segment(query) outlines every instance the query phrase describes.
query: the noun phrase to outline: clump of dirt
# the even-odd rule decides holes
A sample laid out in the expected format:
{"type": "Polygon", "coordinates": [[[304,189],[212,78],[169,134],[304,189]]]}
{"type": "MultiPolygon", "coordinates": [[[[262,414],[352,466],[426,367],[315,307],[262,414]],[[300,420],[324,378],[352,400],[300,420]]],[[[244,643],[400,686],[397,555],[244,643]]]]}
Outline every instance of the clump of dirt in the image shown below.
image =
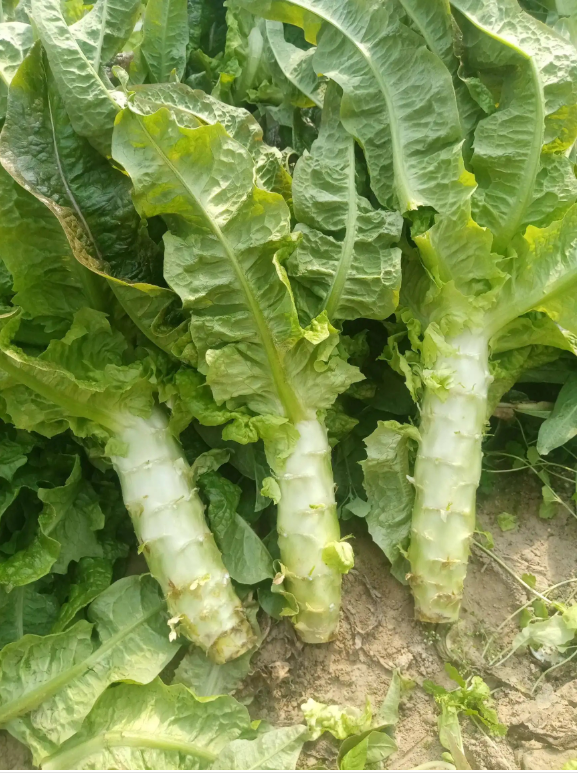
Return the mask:
{"type": "MultiPolygon", "coordinates": [[[[343,613],[338,640],[325,646],[302,645],[286,622],[274,624],[253,662],[253,670],[236,696],[248,702],[251,714],[279,726],[302,722],[301,704],[311,697],[322,702],[363,707],[367,696],[376,708],[386,694],[394,667],[417,684],[402,704],[396,734],[399,751],[387,761],[390,769],[405,770],[440,758],[443,751],[437,737],[437,714],[433,699],[420,687],[426,678],[450,688],[454,686],[444,671],[444,662],[451,660],[461,671],[480,674],[493,689],[499,718],[509,729],[505,738],[490,738],[465,719],[461,721],[466,753],[474,770],[560,770],[565,762],[576,757],[576,686],[573,663],[556,671],[532,693],[532,688],[543,669],[526,651],[511,658],[503,666],[491,669],[481,655],[488,638],[503,620],[529,599],[527,592],[492,558],[474,546],[467,579],[461,621],[447,633],[414,621],[411,593],[391,576],[386,558],[365,533],[361,522],[355,531],[356,568],[344,578],[343,613]]],[[[481,529],[492,531],[495,541],[494,551],[516,574],[533,573],[539,590],[576,575],[576,522],[561,511],[551,522],[539,519],[540,489],[526,473],[519,472],[513,480],[498,482],[491,496],[479,498],[478,517],[481,529]],[[518,516],[519,529],[502,533],[496,517],[504,511],[518,516]]],[[[298,766],[303,769],[335,768],[338,744],[327,733],[315,742],[306,745],[298,766]]],[[[0,760],[5,769],[29,769],[29,752],[7,736],[0,735],[0,760]]],[[[491,651],[496,653],[509,647],[517,629],[515,620],[501,631],[491,651]]],[[[567,585],[559,590],[558,599],[567,600],[575,593],[575,585],[567,585]]]]}

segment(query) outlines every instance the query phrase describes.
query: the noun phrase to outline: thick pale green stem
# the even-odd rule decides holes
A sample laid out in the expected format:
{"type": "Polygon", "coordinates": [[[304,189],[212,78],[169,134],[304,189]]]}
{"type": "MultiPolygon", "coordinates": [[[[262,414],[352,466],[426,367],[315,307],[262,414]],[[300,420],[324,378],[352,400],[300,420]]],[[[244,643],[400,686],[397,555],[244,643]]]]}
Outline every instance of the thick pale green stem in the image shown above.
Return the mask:
{"type": "Polygon", "coordinates": [[[491,381],[488,366],[488,340],[485,331],[479,330],[462,334],[449,342],[454,349],[454,354],[439,356],[435,369],[450,369],[453,373],[452,384],[446,398],[442,400],[430,391],[426,393],[422,406],[420,431],[421,439],[414,475],[416,491],[409,556],[411,567],[410,581],[416,604],[416,616],[421,620],[440,623],[452,622],[458,619],[472,536],[475,526],[475,500],[481,472],[481,446],[486,417],[488,387],[491,381]]]}
{"type": "Polygon", "coordinates": [[[190,480],[190,469],[177,442],[169,432],[166,417],[158,408],[149,419],[131,417],[130,423],[118,433],[118,439],[127,444],[126,456],[113,456],[112,460],[120,479],[124,500],[133,521],[136,533],[151,572],[164,590],[171,616],[179,619],[179,631],[205,650],[213,661],[222,663],[237,657],[255,645],[255,638],[234,590],[213,537],[205,522],[203,504],[190,480]]]}
{"type": "Polygon", "coordinates": [[[296,423],[300,437],[279,478],[281,497],[278,507],[277,525],[282,564],[285,568],[285,588],[294,595],[300,610],[293,621],[302,640],[312,643],[322,643],[333,639],[338,625],[341,593],[341,574],[338,569],[327,565],[324,560],[323,551],[340,540],[340,530],[336,510],[330,448],[328,443],[326,430],[316,418],[296,423]]]}

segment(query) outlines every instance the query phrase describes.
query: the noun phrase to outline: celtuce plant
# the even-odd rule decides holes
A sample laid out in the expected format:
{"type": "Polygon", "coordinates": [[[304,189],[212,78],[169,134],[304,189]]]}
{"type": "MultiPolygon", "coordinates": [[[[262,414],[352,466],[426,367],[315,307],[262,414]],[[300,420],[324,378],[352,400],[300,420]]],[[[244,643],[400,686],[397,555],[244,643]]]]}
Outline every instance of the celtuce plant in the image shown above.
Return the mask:
{"type": "MultiPolygon", "coordinates": [[[[94,437],[115,464],[135,529],[152,570],[166,594],[173,623],[219,663],[238,656],[254,645],[255,638],[203,516],[203,505],[190,476],[189,467],[155,398],[151,378],[158,383],[164,378],[151,358],[136,358],[124,334],[110,326],[105,313],[118,320],[120,311],[104,280],[76,261],[66,237],[87,264],[93,254],[105,257],[128,274],[141,272],[155,245],[139,233],[139,219],[130,202],[129,188],[118,173],[72,130],[52,76],[37,44],[14,77],[1,143],[1,161],[18,182],[37,196],[38,201],[2,172],[3,261],[14,278],[15,302],[22,311],[3,319],[1,367],[6,375],[2,392],[7,412],[15,425],[51,436],[70,426],[80,437],[94,437]],[[80,163],[100,182],[98,196],[77,176],[80,163]],[[17,341],[50,344],[40,356],[31,356],[18,347],[17,341]],[[34,122],[34,135],[24,129],[23,112],[34,122]],[[63,226],[63,230],[44,204],[49,206],[63,226]]],[[[151,311],[141,303],[130,307],[141,328],[150,330],[146,315],[151,311]]],[[[173,341],[181,338],[178,330],[168,342],[161,336],[151,336],[170,352],[173,341]]],[[[134,338],[137,328],[123,327],[124,333],[134,338]]],[[[130,286],[118,283],[126,292],[130,286]]]]}
{"type": "Polygon", "coordinates": [[[280,261],[293,251],[297,240],[290,233],[289,209],[281,196],[254,186],[255,168],[253,157],[219,125],[188,128],[180,125],[166,108],[147,115],[130,103],[116,122],[112,156],[128,171],[135,187],[134,201],[144,218],[162,214],[170,230],[165,236],[164,274],[169,285],[181,296],[185,310],[190,312],[190,332],[199,354],[199,365],[221,410],[217,424],[232,419],[222,437],[246,442],[263,437],[275,478],[267,482],[267,492],[279,502],[278,526],[281,566],[276,588],[286,594],[286,610],[304,641],[323,642],[334,637],[339,615],[341,574],[352,566],[351,547],[340,542],[327,433],[319,414],[361,374],[339,355],[337,333],[322,312],[305,328],[300,327],[288,281],[280,261]]]}
{"type": "MultiPolygon", "coordinates": [[[[204,520],[203,505],[190,479],[189,467],[168,426],[168,422],[154,402],[146,361],[122,362],[127,355],[127,343],[120,333],[112,330],[102,313],[82,308],[75,315],[70,329],[63,339],[54,339],[39,357],[27,355],[13,340],[18,337],[20,313],[11,314],[3,322],[0,338],[0,366],[4,374],[1,390],[6,412],[16,426],[50,436],[69,427],[81,437],[92,437],[105,446],[105,453],[110,456],[118,472],[125,501],[151,570],[165,592],[173,623],[219,663],[237,657],[253,645],[255,639],[232,587],[218,550],[204,520]]],[[[22,219],[19,230],[20,248],[27,237],[30,251],[36,237],[33,222],[22,219]]],[[[16,194],[32,210],[41,208],[22,190],[16,194]]],[[[2,174],[3,185],[15,186],[7,176],[2,174]]],[[[66,243],[59,232],[61,249],[66,243]]]]}
{"type": "Polygon", "coordinates": [[[309,41],[318,44],[313,67],[342,85],[341,123],[363,146],[375,196],[385,206],[394,206],[406,217],[413,242],[407,242],[400,317],[407,324],[414,352],[400,353],[395,339],[390,346],[391,362],[403,372],[416,399],[421,399],[420,441],[413,479],[415,489],[408,576],[421,620],[452,623],[458,617],[475,517],[475,495],[481,471],[481,445],[489,410],[527,366],[556,357],[555,347],[571,350],[575,342],[575,179],[568,156],[576,137],[571,117],[576,100],[575,55],[563,31],[555,31],[522,11],[515,0],[479,2],[463,0],[447,3],[422,4],[408,0],[383,4],[347,1],[338,6],[325,0],[236,0],[254,13],[302,26],[309,41]],[[454,30],[460,28],[460,45],[454,47],[454,30]]]}

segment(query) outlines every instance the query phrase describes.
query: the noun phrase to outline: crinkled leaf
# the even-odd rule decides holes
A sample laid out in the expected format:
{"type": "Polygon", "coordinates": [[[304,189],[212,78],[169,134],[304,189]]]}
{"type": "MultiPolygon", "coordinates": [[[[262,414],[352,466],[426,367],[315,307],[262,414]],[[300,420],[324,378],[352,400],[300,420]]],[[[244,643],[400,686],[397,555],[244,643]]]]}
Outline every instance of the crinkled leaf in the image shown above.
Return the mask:
{"type": "Polygon", "coordinates": [[[263,130],[251,113],[244,109],[227,104],[199,90],[194,90],[183,84],[170,83],[138,86],[134,89],[133,103],[140,112],[147,114],[154,112],[163,106],[169,108],[180,125],[189,128],[195,128],[200,125],[219,123],[225,128],[228,134],[242,144],[249,152],[254,160],[257,183],[260,187],[280,193],[287,199],[291,194],[291,179],[283,164],[283,156],[276,148],[270,147],[263,142],[263,130]]]}
{"type": "Polygon", "coordinates": [[[465,172],[461,154],[461,130],[450,73],[439,58],[425,47],[423,38],[404,24],[398,5],[344,0],[337,6],[333,0],[235,0],[241,5],[268,18],[288,22],[305,29],[306,36],[312,43],[322,22],[327,21],[317,39],[317,50],[314,60],[315,69],[336,81],[345,90],[340,113],[345,128],[360,141],[365,151],[373,188],[382,205],[392,204],[394,192],[401,212],[428,205],[439,211],[450,211],[468,198],[472,189],[471,175],[465,172]]]}
{"type": "Polygon", "coordinates": [[[104,527],[104,515],[99,506],[97,496],[88,482],[83,479],[79,456],[74,458],[72,470],[64,485],[48,489],[38,488],[38,497],[45,504],[38,520],[38,532],[29,545],[4,560],[0,565],[0,583],[10,586],[19,586],[34,582],[50,572],[65,573],[71,561],[77,561],[85,556],[102,556],[102,548],[94,532],[104,527]]]}
{"type": "Polygon", "coordinates": [[[236,659],[223,664],[217,664],[213,662],[198,648],[193,648],[184,656],[175,672],[173,683],[183,684],[194,692],[198,696],[205,697],[228,694],[236,690],[244,678],[249,674],[250,662],[253,652],[248,652],[236,659]]]}
{"type": "Polygon", "coordinates": [[[28,433],[19,431],[10,433],[3,433],[0,439],[0,477],[9,482],[11,482],[17,470],[27,463],[28,455],[35,445],[35,438],[28,433]]]}
{"type": "Polygon", "coordinates": [[[407,572],[407,563],[404,554],[409,538],[414,498],[414,489],[408,478],[410,474],[410,455],[413,443],[419,443],[418,429],[410,425],[402,425],[395,421],[378,422],[378,427],[365,441],[367,448],[367,459],[361,463],[364,474],[364,484],[371,510],[366,517],[370,534],[392,563],[392,573],[403,583],[407,572]]]}
{"type": "Polygon", "coordinates": [[[348,706],[330,705],[318,702],[310,698],[301,706],[312,740],[318,738],[322,733],[327,731],[336,738],[342,740],[352,735],[372,729],[372,714],[370,702],[368,700],[363,710],[348,706]]]}
{"type": "Polygon", "coordinates": [[[175,654],[179,646],[169,642],[164,601],[157,584],[149,575],[127,577],[115,583],[91,604],[88,615],[91,622],[81,621],[62,633],[45,636],[28,635],[3,649],[1,655],[0,721],[15,736],[30,746],[38,762],[77,731],[96,700],[108,685],[116,681],[127,680],[146,683],[153,679],[175,654]],[[98,634],[98,640],[92,638],[93,626],[98,634]]]}
{"type": "Polygon", "coordinates": [[[568,338],[576,336],[575,302],[576,264],[576,205],[565,214],[562,220],[556,221],[544,228],[528,227],[524,235],[514,242],[516,254],[501,264],[503,270],[509,274],[509,279],[502,289],[497,306],[490,312],[490,323],[496,332],[509,321],[532,309],[547,313],[559,326],[568,338]]]}
{"type": "Polygon", "coordinates": [[[8,92],[8,88],[14,75],[34,41],[34,37],[31,25],[14,21],[0,23],[0,120],[5,117],[8,92]]]}
{"type": "Polygon", "coordinates": [[[73,769],[77,770],[114,769],[137,770],[206,770],[226,745],[249,728],[251,724],[246,709],[232,698],[224,696],[208,699],[198,698],[183,685],[165,686],[159,678],[144,686],[125,684],[106,690],[85,720],[79,732],[65,743],[58,751],[43,762],[43,769],[73,769]]]}
{"type": "Polygon", "coordinates": [[[302,724],[271,730],[260,735],[255,740],[236,740],[229,744],[219,755],[212,765],[210,770],[295,770],[300,753],[304,742],[309,740],[306,729],[302,724]]]}
{"type": "MultiPolygon", "coordinates": [[[[576,124],[572,120],[570,105],[575,104],[576,81],[575,52],[562,37],[521,11],[516,0],[490,0],[481,4],[476,0],[451,0],[452,4],[470,23],[487,36],[488,43],[495,47],[497,41],[501,44],[504,61],[512,67],[502,88],[499,109],[479,123],[476,132],[472,165],[480,186],[473,196],[474,215],[480,224],[489,227],[496,238],[496,248],[504,250],[513,236],[528,222],[527,213],[533,202],[538,173],[547,173],[549,161],[541,168],[542,153],[562,153],[573,144],[576,134],[576,124]]],[[[549,186],[551,198],[555,199],[554,187],[549,186]]]]}
{"type": "Polygon", "coordinates": [[[113,126],[118,107],[112,96],[76,40],[72,29],[67,26],[61,12],[59,0],[32,0],[31,7],[35,25],[45,50],[59,91],[72,126],[78,134],[88,139],[92,145],[105,155],[110,152],[110,141],[113,126]]]}
{"type": "Polygon", "coordinates": [[[358,372],[343,361],[336,351],[336,334],[323,316],[304,329],[300,329],[286,276],[275,255],[281,250],[291,250],[294,242],[289,233],[289,212],[281,196],[253,187],[254,169],[251,156],[218,125],[187,129],[178,125],[165,108],[145,117],[125,109],[115,131],[114,156],[130,173],[135,186],[135,202],[144,216],[164,215],[172,231],[165,236],[165,276],[191,312],[191,333],[200,355],[199,369],[205,372],[217,403],[233,408],[246,406],[256,413],[288,416],[295,422],[308,410],[327,407],[351,382],[360,378],[358,372]]]}
{"type": "Polygon", "coordinates": [[[106,558],[84,557],[79,560],[74,580],[68,591],[66,602],[63,604],[51,629],[51,633],[58,633],[66,629],[74,619],[78,612],[84,608],[111,585],[113,567],[111,561],[106,558]]]}
{"type": "Polygon", "coordinates": [[[287,262],[288,273],[295,282],[296,301],[301,315],[307,323],[325,309],[331,320],[364,318],[386,319],[396,307],[401,279],[400,250],[392,246],[401,234],[402,220],[399,213],[374,209],[368,200],[358,194],[356,186],[354,139],[343,127],[339,118],[340,98],[336,87],[330,85],[326,93],[319,137],[298,161],[294,172],[293,199],[295,213],[302,238],[287,262]]]}
{"type": "Polygon", "coordinates": [[[53,594],[40,591],[38,584],[30,584],[25,586],[17,587],[8,592],[3,588],[0,589],[0,649],[10,643],[18,640],[23,636],[34,633],[40,636],[48,634],[58,614],[58,600],[53,594]]]}
{"type": "Polygon", "coordinates": [[[140,47],[140,51],[146,63],[151,80],[157,83],[168,82],[174,70],[177,80],[181,80],[185,68],[187,47],[189,40],[189,32],[187,12],[187,0],[148,0],[143,21],[143,37],[140,47]]]}
{"type": "Polygon", "coordinates": [[[75,315],[73,325],[62,340],[54,339],[43,353],[37,357],[28,355],[11,342],[21,322],[16,314],[0,319],[0,367],[5,375],[0,381],[0,391],[5,405],[4,409],[17,427],[36,431],[49,436],[59,433],[69,426],[82,438],[91,433],[104,440],[109,438],[107,430],[115,430],[125,410],[137,415],[148,415],[152,406],[152,387],[140,362],[127,363],[127,342],[119,332],[112,330],[105,315],[85,307],[75,315]]]}

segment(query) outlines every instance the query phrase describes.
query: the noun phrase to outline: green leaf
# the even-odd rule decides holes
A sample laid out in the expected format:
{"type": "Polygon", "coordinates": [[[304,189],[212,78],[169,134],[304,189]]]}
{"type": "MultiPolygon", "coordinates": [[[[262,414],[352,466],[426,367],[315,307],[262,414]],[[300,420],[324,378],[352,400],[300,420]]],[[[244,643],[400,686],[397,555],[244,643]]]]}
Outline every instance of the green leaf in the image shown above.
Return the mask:
{"type": "Polygon", "coordinates": [[[40,592],[38,584],[30,584],[25,586],[17,587],[8,592],[4,588],[0,588],[0,649],[28,634],[34,633],[41,636],[49,633],[58,613],[58,602],[55,596],[49,593],[40,592]]]}
{"type": "Polygon", "coordinates": [[[384,761],[399,748],[391,735],[399,719],[399,704],[402,694],[413,687],[413,682],[401,678],[398,671],[394,670],[387,694],[378,711],[371,723],[371,729],[366,730],[361,733],[350,736],[341,744],[338,755],[338,761],[339,769],[343,770],[379,769],[384,761]]]}
{"type": "MultiPolygon", "coordinates": [[[[507,728],[499,722],[494,706],[489,686],[478,676],[473,676],[465,681],[453,666],[446,664],[446,670],[449,674],[460,686],[451,692],[427,679],[423,684],[425,691],[434,696],[436,703],[442,708],[442,714],[438,721],[440,732],[440,741],[454,756],[454,747],[461,758],[465,759],[459,726],[458,715],[461,711],[468,716],[473,716],[485,725],[493,735],[505,735],[507,728]]],[[[456,764],[461,764],[456,757],[456,764]]]]}
{"type": "Polygon", "coordinates": [[[520,578],[528,585],[532,588],[536,588],[536,582],[537,580],[535,575],[527,573],[523,573],[520,578]]]}
{"type": "Polygon", "coordinates": [[[83,479],[79,457],[75,456],[71,473],[63,486],[46,489],[38,488],[38,497],[45,504],[38,520],[38,533],[29,545],[0,563],[0,583],[10,586],[22,586],[39,579],[50,572],[65,573],[71,561],[76,561],[85,556],[102,556],[102,548],[94,532],[104,527],[104,515],[99,506],[97,496],[88,482],[83,479]]]}
{"type": "MultiPolygon", "coordinates": [[[[86,304],[86,299],[80,265],[76,265],[65,236],[56,218],[44,205],[12,179],[4,169],[0,167],[0,206],[3,216],[0,222],[0,238],[2,242],[2,260],[12,275],[14,292],[13,303],[23,309],[26,320],[33,319],[41,333],[43,328],[51,335],[60,335],[68,328],[76,311],[86,304]]],[[[42,343],[43,339],[34,329],[33,334],[35,343],[42,343]]]]}
{"type": "MultiPolygon", "coordinates": [[[[75,258],[89,268],[104,273],[111,273],[129,281],[150,281],[153,271],[151,263],[156,247],[143,231],[141,221],[132,204],[130,180],[104,158],[77,132],[65,109],[65,103],[60,94],[54,68],[47,65],[41,46],[36,44],[12,81],[10,92],[10,103],[0,145],[0,158],[7,171],[56,215],[68,239],[75,258]]],[[[106,286],[103,280],[78,266],[70,265],[70,270],[76,273],[92,306],[106,311],[106,286]]]]}
{"type": "MultiPolygon", "coordinates": [[[[466,46],[474,48],[473,41],[468,40],[468,33],[481,47],[500,45],[501,64],[511,66],[502,88],[499,108],[477,125],[472,166],[480,185],[473,197],[473,212],[479,223],[490,228],[496,238],[495,247],[503,252],[511,239],[528,222],[527,213],[534,198],[534,191],[541,165],[542,153],[562,153],[574,143],[576,132],[568,106],[574,104],[576,84],[575,54],[571,46],[560,36],[521,11],[516,0],[490,0],[481,4],[475,0],[451,0],[452,4],[482,35],[466,31],[466,46]]],[[[496,55],[489,52],[489,67],[496,67],[496,55]]]]}
{"type": "Polygon", "coordinates": [[[210,526],[222,555],[225,566],[233,579],[243,584],[252,585],[274,576],[271,556],[253,529],[237,512],[241,491],[237,486],[215,472],[206,472],[199,481],[201,489],[209,501],[207,514],[210,526]]]}
{"type": "Polygon", "coordinates": [[[323,82],[316,73],[312,60],[315,54],[315,48],[302,49],[285,40],[283,24],[279,22],[267,21],[265,25],[265,33],[267,42],[274,61],[280,71],[278,74],[272,62],[272,72],[274,80],[280,80],[284,93],[284,97],[297,107],[321,107],[323,103],[323,82]]]}
{"type": "Polygon", "coordinates": [[[299,327],[286,275],[275,256],[278,251],[291,251],[294,243],[289,234],[289,212],[281,196],[253,187],[254,169],[251,156],[218,125],[188,129],[178,126],[165,108],[147,117],[125,110],[115,128],[114,155],[134,179],[136,204],[144,216],[164,215],[172,231],[165,235],[165,277],[191,313],[191,332],[201,359],[198,368],[206,374],[217,404],[225,402],[230,410],[244,405],[256,413],[287,417],[296,422],[305,415],[305,407],[315,410],[326,407],[360,374],[341,359],[335,349],[337,337],[325,318],[316,319],[306,330],[299,327]],[[211,306],[210,315],[202,311],[211,306]]]}
{"type": "Polygon", "coordinates": [[[518,528],[518,520],[516,516],[512,514],[505,512],[501,512],[497,517],[497,521],[500,528],[502,532],[514,530],[518,528]]]}
{"type": "Polygon", "coordinates": [[[549,648],[564,652],[576,637],[576,609],[575,604],[570,613],[562,614],[558,613],[546,619],[528,623],[515,637],[512,644],[512,651],[528,646],[549,648]]]}
{"type": "Polygon", "coordinates": [[[69,588],[66,601],[62,606],[51,629],[50,633],[58,633],[66,629],[74,619],[78,612],[84,608],[111,585],[113,565],[107,558],[82,557],[79,561],[75,576],[75,580],[69,588]]]}
{"type": "Polygon", "coordinates": [[[270,147],[263,142],[263,130],[252,114],[245,109],[229,105],[199,90],[194,90],[183,84],[170,83],[138,86],[134,88],[133,104],[138,111],[144,114],[154,113],[163,106],[170,109],[179,125],[189,128],[196,128],[201,125],[220,123],[224,127],[228,134],[242,144],[249,152],[254,161],[257,183],[260,187],[280,193],[287,199],[291,197],[291,178],[285,168],[283,156],[276,148],[270,147]]]}
{"type": "Polygon", "coordinates": [[[348,706],[328,705],[309,698],[301,707],[310,733],[311,740],[315,740],[323,733],[327,731],[336,738],[342,740],[348,737],[372,729],[372,715],[371,706],[368,699],[363,710],[348,706]]]}
{"type": "Polygon", "coordinates": [[[538,452],[542,455],[546,455],[566,442],[576,435],[576,377],[574,373],[566,382],[559,393],[552,413],[540,427],[537,445],[538,452]]]}
{"type": "Polygon", "coordinates": [[[288,261],[287,270],[294,282],[297,304],[301,315],[307,323],[325,309],[331,320],[366,318],[384,319],[392,313],[397,304],[401,279],[401,251],[391,245],[401,236],[402,219],[399,214],[373,208],[369,201],[357,193],[355,167],[355,140],[344,129],[339,119],[340,100],[337,88],[330,85],[326,92],[320,132],[309,153],[305,152],[296,164],[293,183],[293,205],[302,239],[288,261]]]}
{"type": "Polygon", "coordinates": [[[405,582],[408,565],[404,555],[409,539],[414,496],[413,484],[407,479],[410,474],[410,464],[409,457],[413,444],[419,442],[418,429],[410,425],[402,425],[395,421],[378,422],[378,428],[365,439],[367,450],[367,460],[361,462],[364,474],[364,485],[371,509],[367,516],[368,528],[372,537],[389,559],[392,565],[392,572],[400,581],[405,582]]]}
{"type": "Polygon", "coordinates": [[[305,727],[301,725],[297,725],[271,730],[259,736],[253,740],[236,740],[229,744],[219,755],[211,767],[211,770],[295,770],[300,753],[304,742],[309,740],[305,727]]]}
{"type": "Polygon", "coordinates": [[[79,732],[71,738],[55,753],[43,761],[43,770],[73,769],[77,770],[114,769],[141,770],[184,770],[207,769],[226,745],[249,728],[250,719],[245,708],[230,697],[199,699],[183,685],[165,686],[159,678],[145,686],[125,684],[106,690],[85,720],[79,732]]]}
{"type": "Polygon", "coordinates": [[[152,405],[152,388],[142,364],[137,362],[125,364],[127,357],[127,341],[118,331],[113,331],[104,315],[85,307],[76,314],[72,327],[62,340],[53,339],[43,353],[37,357],[29,356],[11,342],[20,324],[19,315],[15,314],[0,319],[0,367],[5,375],[0,381],[0,391],[5,403],[4,409],[18,428],[33,429],[50,437],[70,426],[77,435],[84,437],[91,434],[105,442],[110,436],[107,430],[116,431],[125,411],[138,415],[149,415],[152,405]]]}
{"type": "Polygon", "coordinates": [[[89,621],[80,621],[64,632],[47,636],[28,635],[4,648],[0,654],[0,723],[32,749],[37,764],[77,731],[98,697],[108,685],[116,681],[128,680],[146,683],[153,679],[175,654],[179,646],[169,642],[165,606],[157,584],[149,575],[127,577],[117,582],[95,600],[89,608],[89,621]],[[93,627],[99,639],[92,639],[93,627]]]}
{"type": "MultiPolygon", "coordinates": [[[[565,334],[565,338],[572,339],[575,347],[576,331],[575,309],[576,303],[574,290],[576,275],[576,205],[565,214],[563,219],[541,229],[530,226],[526,229],[524,236],[516,239],[515,244],[516,254],[501,263],[502,269],[511,277],[500,292],[497,305],[488,315],[492,332],[496,333],[511,320],[533,309],[548,314],[565,334]]],[[[557,345],[554,338],[551,345],[557,345]]],[[[499,334],[496,341],[499,347],[499,334]]]]}
{"type": "Polygon", "coordinates": [[[315,69],[336,81],[345,90],[340,113],[345,128],[360,141],[365,151],[374,192],[383,205],[392,204],[394,195],[402,212],[428,205],[441,212],[451,211],[469,198],[472,184],[471,175],[465,172],[461,155],[461,131],[451,77],[441,60],[426,48],[423,38],[404,24],[397,6],[345,0],[337,6],[332,0],[236,0],[238,4],[266,17],[304,27],[307,38],[313,42],[322,21],[328,22],[319,34],[314,62],[315,69]]]}
{"type": "Polygon", "coordinates": [[[541,490],[542,496],[542,501],[539,508],[539,517],[546,520],[549,520],[557,514],[558,510],[557,505],[560,501],[558,496],[549,485],[544,485],[541,490]]]}
{"type": "Polygon", "coordinates": [[[184,72],[186,61],[186,52],[189,39],[189,32],[187,10],[187,0],[148,0],[143,21],[143,35],[140,51],[146,63],[151,80],[157,83],[168,82],[173,71],[175,71],[176,79],[180,81],[184,72]]]}
{"type": "Polygon", "coordinates": [[[35,445],[35,440],[32,436],[25,432],[16,432],[9,434],[2,434],[0,441],[0,477],[9,482],[11,482],[17,470],[26,464],[29,453],[35,445]]]}
{"type": "Polygon", "coordinates": [[[281,498],[281,491],[278,483],[275,478],[269,476],[263,479],[263,484],[260,493],[264,496],[269,497],[276,504],[278,504],[281,498]]]}
{"type": "Polygon", "coordinates": [[[72,29],[67,26],[61,13],[59,0],[32,0],[32,16],[48,58],[56,84],[73,128],[79,135],[86,137],[95,148],[105,155],[110,152],[110,140],[115,117],[119,109],[117,104],[94,68],[75,39],[72,29]]]}
{"type": "MultiPolygon", "coordinates": [[[[340,770],[363,770],[365,769],[376,770],[380,769],[381,764],[390,756],[397,751],[398,747],[394,739],[390,737],[387,733],[376,731],[370,731],[357,743],[348,750],[342,757],[339,762],[340,770]]],[[[341,747],[348,743],[346,741],[341,747]]]]}
{"type": "Polygon", "coordinates": [[[394,670],[386,696],[383,701],[374,718],[374,728],[382,728],[388,726],[396,726],[399,719],[399,704],[402,697],[410,691],[414,687],[414,683],[409,679],[402,677],[397,670],[394,670]]]}
{"type": "Polygon", "coordinates": [[[19,22],[5,22],[0,25],[0,120],[6,115],[8,88],[13,77],[34,41],[34,37],[31,25],[19,22]]]}
{"type": "Polygon", "coordinates": [[[140,0],[118,0],[114,3],[104,0],[97,0],[87,14],[85,6],[83,16],[69,28],[72,33],[85,57],[96,72],[110,61],[116,53],[120,50],[131,35],[141,7],[140,0]]]}
{"type": "Polygon", "coordinates": [[[233,693],[249,673],[251,656],[255,653],[251,651],[235,659],[224,664],[217,664],[213,662],[198,648],[192,648],[184,657],[177,668],[173,679],[173,683],[183,684],[194,692],[196,696],[206,697],[233,693]]]}

